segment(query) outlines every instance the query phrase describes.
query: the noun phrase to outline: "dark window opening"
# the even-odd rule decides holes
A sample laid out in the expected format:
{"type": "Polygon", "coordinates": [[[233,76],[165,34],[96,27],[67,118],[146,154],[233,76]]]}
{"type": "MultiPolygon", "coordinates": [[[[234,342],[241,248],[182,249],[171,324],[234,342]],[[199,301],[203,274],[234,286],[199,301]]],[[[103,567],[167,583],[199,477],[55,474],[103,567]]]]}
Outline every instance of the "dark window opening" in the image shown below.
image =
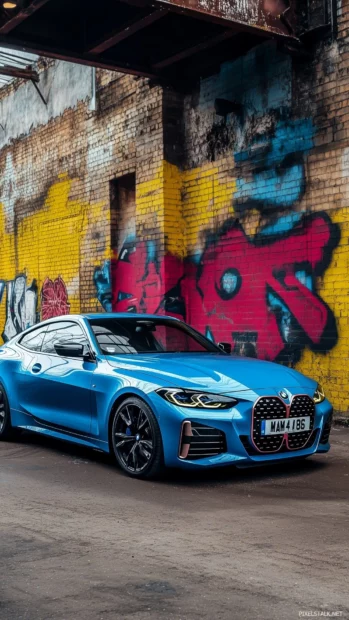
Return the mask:
{"type": "Polygon", "coordinates": [[[111,216],[110,220],[111,232],[111,247],[113,251],[119,254],[124,243],[135,239],[136,233],[136,180],[134,172],[110,181],[110,198],[111,216]]]}

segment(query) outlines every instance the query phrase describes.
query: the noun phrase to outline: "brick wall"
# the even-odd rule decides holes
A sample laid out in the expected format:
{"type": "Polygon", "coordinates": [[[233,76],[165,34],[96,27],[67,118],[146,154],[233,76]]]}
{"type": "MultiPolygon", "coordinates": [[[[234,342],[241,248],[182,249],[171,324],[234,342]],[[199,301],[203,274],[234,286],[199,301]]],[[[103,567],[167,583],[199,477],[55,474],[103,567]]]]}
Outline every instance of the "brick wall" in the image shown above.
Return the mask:
{"type": "Polygon", "coordinates": [[[347,5],[341,3],[338,40],[320,42],[309,59],[296,59],[279,52],[273,43],[264,43],[236,61],[224,63],[216,74],[197,81],[186,95],[131,77],[98,70],[96,107],[92,98],[93,71],[51,61],[40,66],[42,88],[49,102],[47,111],[40,109],[35,90],[20,82],[0,91],[0,121],[5,129],[0,141],[1,196],[0,317],[4,340],[38,319],[67,312],[108,310],[170,313],[184,318],[213,340],[231,342],[236,353],[287,363],[323,382],[338,411],[348,412],[349,388],[345,370],[349,340],[347,288],[348,261],[349,157],[348,90],[347,5]],[[119,193],[124,184],[131,183],[133,173],[135,187],[119,193]],[[24,119],[17,114],[24,102],[27,112],[24,119]],[[14,123],[14,102],[18,123],[14,123]]]}

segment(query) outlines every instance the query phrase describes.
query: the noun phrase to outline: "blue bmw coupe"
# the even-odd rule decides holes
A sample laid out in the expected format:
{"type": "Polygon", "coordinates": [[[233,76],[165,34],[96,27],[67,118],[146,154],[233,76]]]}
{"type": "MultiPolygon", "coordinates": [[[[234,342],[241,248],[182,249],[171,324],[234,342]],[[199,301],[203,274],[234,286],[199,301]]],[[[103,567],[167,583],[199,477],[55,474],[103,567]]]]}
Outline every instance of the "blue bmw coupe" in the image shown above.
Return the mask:
{"type": "Polygon", "coordinates": [[[294,370],[272,363],[229,355],[229,345],[222,343],[217,346],[184,323],[174,318],[139,314],[97,314],[60,317],[45,321],[13,338],[0,348],[0,439],[7,440],[19,429],[25,429],[112,453],[123,470],[132,477],[156,477],[165,466],[192,469],[231,465],[239,467],[269,463],[328,451],[332,416],[332,408],[319,384],[294,370]]]}

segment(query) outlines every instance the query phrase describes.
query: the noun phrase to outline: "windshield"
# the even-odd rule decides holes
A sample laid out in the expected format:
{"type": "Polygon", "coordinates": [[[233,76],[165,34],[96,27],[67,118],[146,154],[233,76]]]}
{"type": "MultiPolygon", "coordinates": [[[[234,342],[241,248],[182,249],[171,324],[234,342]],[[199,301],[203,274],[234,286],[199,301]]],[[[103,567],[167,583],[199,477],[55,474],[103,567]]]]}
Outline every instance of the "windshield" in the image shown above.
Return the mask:
{"type": "Polygon", "coordinates": [[[93,319],[89,321],[101,352],[106,355],[150,353],[206,353],[210,352],[221,353],[217,346],[181,322],[163,319],[121,318],[103,318],[101,319],[93,319]]]}

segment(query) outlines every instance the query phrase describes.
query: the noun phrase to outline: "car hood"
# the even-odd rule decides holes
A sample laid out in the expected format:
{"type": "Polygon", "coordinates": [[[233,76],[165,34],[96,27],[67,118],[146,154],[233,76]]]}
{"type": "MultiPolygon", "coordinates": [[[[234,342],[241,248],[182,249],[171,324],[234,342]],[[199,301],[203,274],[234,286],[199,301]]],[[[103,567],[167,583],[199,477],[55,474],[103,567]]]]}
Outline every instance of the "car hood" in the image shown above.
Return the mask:
{"type": "Polygon", "coordinates": [[[214,354],[169,353],[171,354],[123,355],[108,358],[108,363],[124,375],[138,379],[147,379],[151,382],[163,386],[205,390],[216,393],[227,393],[246,391],[252,391],[261,393],[265,391],[274,392],[284,388],[299,392],[300,388],[308,390],[315,389],[316,383],[312,380],[292,369],[273,363],[249,358],[214,354]]]}

